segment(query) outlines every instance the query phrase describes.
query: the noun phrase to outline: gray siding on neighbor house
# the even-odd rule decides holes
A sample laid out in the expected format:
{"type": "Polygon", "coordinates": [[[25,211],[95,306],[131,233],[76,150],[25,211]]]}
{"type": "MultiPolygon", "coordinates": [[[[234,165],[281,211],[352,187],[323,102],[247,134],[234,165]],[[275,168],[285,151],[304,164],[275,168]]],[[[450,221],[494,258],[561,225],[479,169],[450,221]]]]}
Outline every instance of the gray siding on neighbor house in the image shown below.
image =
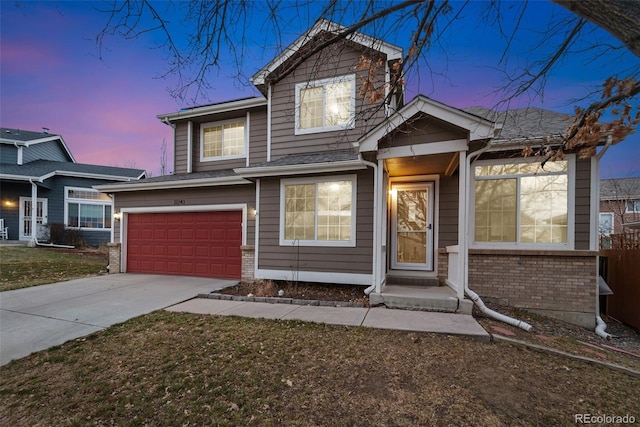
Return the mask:
{"type": "MultiPolygon", "coordinates": [[[[335,44],[312,56],[303,63],[293,72],[275,85],[272,90],[272,126],[271,159],[274,160],[290,154],[300,154],[330,150],[350,149],[353,142],[382,120],[385,116],[385,109],[378,104],[371,104],[359,94],[360,85],[369,70],[355,70],[362,52],[343,42],[335,44]],[[295,87],[297,83],[304,83],[326,78],[356,74],[356,108],[355,129],[341,130],[300,135],[295,135],[295,87]]],[[[384,67],[378,71],[377,77],[380,81],[384,81],[384,67]]]]}
{"type": "MultiPolygon", "coordinates": [[[[214,205],[247,204],[247,245],[253,245],[255,241],[255,218],[253,212],[255,205],[255,187],[253,183],[243,185],[225,186],[163,190],[153,190],[130,192],[122,192],[115,194],[115,211],[121,211],[126,208],[158,208],[158,212],[165,207],[178,208],[188,211],[190,207],[198,207],[204,205],[214,205]]],[[[116,223],[114,242],[120,242],[120,225],[116,223]]]]}
{"type": "Polygon", "coordinates": [[[404,125],[399,131],[394,132],[393,138],[383,138],[379,145],[380,148],[414,145],[427,143],[461,139],[467,139],[467,132],[456,127],[431,117],[425,117],[414,120],[408,120],[409,124],[404,125]]]}
{"type": "Polygon", "coordinates": [[[447,246],[458,244],[458,223],[459,201],[459,186],[458,173],[453,176],[441,176],[439,183],[439,219],[438,248],[444,248],[447,246]]]}
{"type": "Polygon", "coordinates": [[[590,223],[591,213],[591,159],[576,159],[575,188],[575,250],[588,250],[590,247],[590,239],[591,227],[590,223]]]}
{"type": "Polygon", "coordinates": [[[41,159],[53,161],[69,161],[69,157],[65,150],[61,147],[61,143],[57,140],[36,144],[23,148],[23,164],[29,163],[29,162],[41,159]]]}
{"type": "Polygon", "coordinates": [[[18,150],[14,145],[4,144],[0,144],[0,163],[9,164],[13,165],[17,164],[17,154],[18,150]]]}
{"type": "MultiPolygon", "coordinates": [[[[302,271],[371,274],[372,270],[373,220],[373,175],[371,170],[357,172],[357,192],[356,247],[303,246],[291,245],[280,246],[279,236],[280,224],[280,179],[260,179],[260,197],[259,228],[260,233],[258,269],[281,270],[288,272],[302,271]]],[[[344,171],[344,175],[351,174],[344,171]]]]}

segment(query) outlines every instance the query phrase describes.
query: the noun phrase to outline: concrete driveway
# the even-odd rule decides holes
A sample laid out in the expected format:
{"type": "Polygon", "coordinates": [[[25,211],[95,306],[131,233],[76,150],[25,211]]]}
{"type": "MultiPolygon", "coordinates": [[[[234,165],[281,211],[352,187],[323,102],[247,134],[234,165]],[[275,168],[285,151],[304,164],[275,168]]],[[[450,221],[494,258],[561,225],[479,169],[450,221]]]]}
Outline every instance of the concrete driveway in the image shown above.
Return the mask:
{"type": "Polygon", "coordinates": [[[196,296],[200,293],[206,293],[236,284],[237,280],[169,276],[138,274],[114,274],[86,278],[10,291],[0,293],[0,366],[27,355],[106,328],[116,323],[182,302],[196,296]]]}

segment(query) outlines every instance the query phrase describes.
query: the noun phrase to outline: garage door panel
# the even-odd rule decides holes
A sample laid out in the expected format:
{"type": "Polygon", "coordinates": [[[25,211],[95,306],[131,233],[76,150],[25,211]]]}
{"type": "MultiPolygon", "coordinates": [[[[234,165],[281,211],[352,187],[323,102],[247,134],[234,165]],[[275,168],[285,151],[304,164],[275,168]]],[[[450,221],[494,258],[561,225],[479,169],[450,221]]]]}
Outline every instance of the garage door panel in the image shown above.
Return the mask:
{"type": "Polygon", "coordinates": [[[211,277],[240,278],[241,272],[242,215],[240,211],[215,212],[165,213],[151,214],[129,214],[127,225],[127,270],[131,272],[188,275],[211,277]]]}

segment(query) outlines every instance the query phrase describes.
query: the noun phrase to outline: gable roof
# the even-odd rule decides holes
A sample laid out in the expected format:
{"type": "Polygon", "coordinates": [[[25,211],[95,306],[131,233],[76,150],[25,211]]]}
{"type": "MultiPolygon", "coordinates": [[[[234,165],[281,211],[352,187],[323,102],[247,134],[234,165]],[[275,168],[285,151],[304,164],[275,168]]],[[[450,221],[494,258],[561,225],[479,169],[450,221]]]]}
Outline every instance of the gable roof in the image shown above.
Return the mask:
{"type": "Polygon", "coordinates": [[[2,127],[0,130],[0,143],[4,144],[27,147],[37,144],[53,141],[58,141],[63,150],[67,154],[69,161],[75,163],[75,159],[63,139],[61,135],[55,134],[50,134],[44,127],[42,132],[29,131],[2,127]]]}
{"type": "Polygon", "coordinates": [[[640,177],[629,177],[625,178],[602,179],[600,182],[600,200],[617,200],[640,199],[640,177]]]}
{"type": "MultiPolygon", "coordinates": [[[[319,19],[313,26],[284,49],[282,53],[278,55],[260,70],[251,77],[250,81],[256,86],[262,86],[266,84],[269,75],[273,73],[281,66],[291,59],[306,45],[321,33],[326,32],[336,35],[348,31],[348,28],[333,22],[326,19],[319,19]]],[[[388,60],[402,59],[403,55],[402,48],[364,34],[357,32],[351,32],[345,36],[345,39],[378,51],[386,55],[388,60]]]]}
{"type": "Polygon", "coordinates": [[[482,117],[434,100],[423,95],[418,95],[396,112],[395,112],[387,119],[382,122],[361,138],[354,145],[359,147],[360,152],[377,150],[379,140],[399,127],[418,114],[424,114],[454,125],[469,132],[469,138],[471,141],[476,140],[487,139],[493,136],[494,128],[494,123],[491,121],[482,117]]]}
{"type": "Polygon", "coordinates": [[[32,180],[42,182],[54,176],[68,176],[97,179],[106,179],[116,181],[123,181],[138,180],[146,175],[145,170],[126,168],[65,162],[44,160],[38,160],[21,165],[3,165],[0,178],[4,179],[24,181],[32,180]]]}
{"type": "Polygon", "coordinates": [[[543,109],[535,107],[529,107],[497,112],[481,106],[477,106],[463,109],[463,110],[492,121],[496,123],[496,127],[499,131],[493,140],[494,142],[536,139],[550,137],[561,137],[566,131],[571,124],[570,117],[566,114],[543,109]]]}

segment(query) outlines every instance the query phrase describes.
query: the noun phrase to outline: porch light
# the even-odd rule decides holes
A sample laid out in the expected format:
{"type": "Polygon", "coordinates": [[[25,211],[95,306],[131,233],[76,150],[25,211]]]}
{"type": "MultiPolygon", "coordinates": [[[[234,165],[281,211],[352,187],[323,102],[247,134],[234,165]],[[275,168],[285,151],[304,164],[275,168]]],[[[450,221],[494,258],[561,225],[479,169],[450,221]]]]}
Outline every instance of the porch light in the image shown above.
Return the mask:
{"type": "Polygon", "coordinates": [[[113,217],[115,221],[120,221],[122,216],[121,212],[117,211],[118,212],[114,212],[113,217]]]}
{"type": "Polygon", "coordinates": [[[8,207],[12,207],[16,204],[11,200],[8,200],[8,199],[3,202],[4,207],[5,206],[8,207]]]}

